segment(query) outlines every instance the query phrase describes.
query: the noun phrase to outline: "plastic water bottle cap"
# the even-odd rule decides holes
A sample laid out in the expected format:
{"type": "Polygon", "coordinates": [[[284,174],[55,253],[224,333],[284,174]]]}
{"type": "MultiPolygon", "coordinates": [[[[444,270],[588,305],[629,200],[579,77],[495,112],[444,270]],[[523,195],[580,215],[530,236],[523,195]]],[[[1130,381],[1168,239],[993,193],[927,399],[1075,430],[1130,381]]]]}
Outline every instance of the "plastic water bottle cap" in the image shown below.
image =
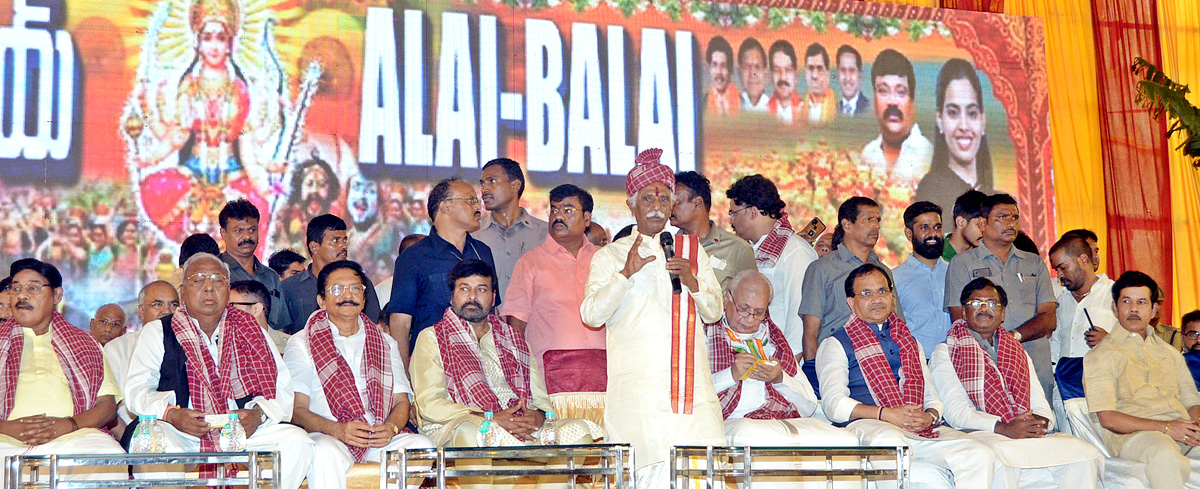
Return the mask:
{"type": "Polygon", "coordinates": [[[490,412],[485,412],[484,415],[485,419],[489,419],[489,420],[493,418],[493,412],[488,411],[490,412]]]}

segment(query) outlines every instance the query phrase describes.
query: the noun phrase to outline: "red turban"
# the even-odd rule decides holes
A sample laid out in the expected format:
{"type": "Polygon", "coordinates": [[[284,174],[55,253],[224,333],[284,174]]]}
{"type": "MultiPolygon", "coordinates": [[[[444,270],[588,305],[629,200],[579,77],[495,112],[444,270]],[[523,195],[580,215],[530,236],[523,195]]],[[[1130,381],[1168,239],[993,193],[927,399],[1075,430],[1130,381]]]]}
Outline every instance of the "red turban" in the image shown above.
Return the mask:
{"type": "Polygon", "coordinates": [[[642,151],[636,158],[634,167],[628,172],[626,180],[626,188],[627,196],[633,196],[640,190],[654,183],[661,183],[668,187],[673,194],[675,187],[675,180],[674,173],[668,166],[658,163],[664,150],[657,148],[653,148],[642,151]]]}

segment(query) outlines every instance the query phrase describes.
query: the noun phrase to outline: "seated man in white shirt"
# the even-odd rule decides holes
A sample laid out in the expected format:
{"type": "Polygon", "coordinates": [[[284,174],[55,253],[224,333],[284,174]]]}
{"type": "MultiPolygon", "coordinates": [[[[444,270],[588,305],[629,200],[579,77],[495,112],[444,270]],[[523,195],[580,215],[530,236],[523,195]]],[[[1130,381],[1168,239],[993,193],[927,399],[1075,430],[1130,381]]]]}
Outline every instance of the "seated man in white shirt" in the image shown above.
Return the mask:
{"type": "MultiPolygon", "coordinates": [[[[271,345],[265,334],[252,316],[229,305],[229,266],[216,256],[208,253],[196,253],[183,265],[182,306],[175,313],[143,325],[127,374],[125,389],[127,407],[132,415],[157,415],[163,422],[166,452],[216,452],[220,429],[211,425],[209,415],[236,414],[246,433],[247,450],[278,451],[282,489],[295,489],[301,484],[311,463],[314,443],[301,428],[284,423],[292,418],[293,392],[291,378],[281,356],[271,345]]],[[[203,466],[200,474],[205,477],[216,477],[216,467],[203,466]]],[[[136,431],[136,421],[127,430],[127,434],[136,431]]]]}
{"type": "Polygon", "coordinates": [[[768,307],[772,293],[770,281],[756,269],[737,273],[724,295],[724,316],[720,322],[707,325],[710,364],[725,420],[726,437],[730,445],[854,446],[858,444],[858,437],[848,430],[832,427],[825,421],[813,418],[819,402],[806,377],[798,374],[795,357],[782,332],[769,316],[768,307]]]}
{"type": "Polygon", "coordinates": [[[746,270],[735,275],[724,295],[724,316],[721,321],[707,325],[708,351],[714,382],[723,411],[726,438],[730,446],[855,446],[859,444],[858,436],[849,430],[834,427],[824,420],[813,417],[819,402],[806,377],[800,374],[795,356],[779,327],[770,318],[768,308],[772,293],[771,283],[764,274],[755,270],[746,270]]]}
{"type": "Polygon", "coordinates": [[[1083,440],[1067,434],[1047,434],[1053,427],[1054,416],[1040,385],[1031,375],[1036,375],[1032,361],[1019,343],[1001,327],[1008,299],[1004,289],[981,276],[969,282],[962,291],[960,301],[964,309],[965,319],[954,323],[945,342],[935,346],[930,362],[934,383],[946,409],[945,418],[950,425],[966,431],[992,448],[1001,464],[1009,487],[1059,487],[1096,488],[1103,469],[1103,455],[1093,446],[1083,440]]]}
{"type": "Polygon", "coordinates": [[[308,430],[316,446],[308,480],[311,488],[346,488],[348,471],[354,463],[379,462],[383,452],[408,448],[431,448],[434,444],[425,436],[401,431],[407,423],[412,392],[394,339],[384,333],[362,312],[365,305],[365,273],[355,261],[341,260],[326,265],[317,276],[318,304],[320,309],[309,317],[305,327],[290,339],[284,357],[295,386],[293,421],[308,430]]]}
{"type": "Polygon", "coordinates": [[[940,424],[942,404],[937,396],[920,345],[911,335],[904,322],[893,311],[894,287],[883,267],[868,263],[853,270],[845,280],[845,291],[852,314],[846,325],[820,343],[816,358],[816,367],[821,388],[823,412],[835,426],[845,426],[859,435],[864,444],[875,446],[909,446],[914,461],[924,462],[950,470],[957,488],[984,488],[993,484],[999,467],[991,449],[971,436],[940,424]]]}

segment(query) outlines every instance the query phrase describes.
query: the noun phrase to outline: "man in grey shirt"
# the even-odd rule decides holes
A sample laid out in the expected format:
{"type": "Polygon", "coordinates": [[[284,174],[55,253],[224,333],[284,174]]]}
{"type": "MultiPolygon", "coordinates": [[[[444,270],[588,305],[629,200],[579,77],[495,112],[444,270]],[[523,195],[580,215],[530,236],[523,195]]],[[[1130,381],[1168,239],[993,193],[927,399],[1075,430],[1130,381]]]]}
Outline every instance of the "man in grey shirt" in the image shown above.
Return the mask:
{"type": "MultiPolygon", "coordinates": [[[[834,251],[812,263],[805,274],[802,286],[802,298],[798,314],[802,317],[804,328],[804,338],[803,353],[806,367],[815,359],[818,344],[848,323],[851,313],[844,291],[846,279],[853,270],[866,263],[878,265],[891,276],[891,270],[881,262],[873,248],[878,241],[882,209],[876,201],[865,197],[856,196],[848,199],[838,207],[838,221],[844,235],[842,244],[834,251]]],[[[894,305],[897,316],[903,319],[903,313],[897,300],[894,305]]]]}
{"type": "MultiPolygon", "coordinates": [[[[245,199],[228,201],[219,213],[218,220],[226,251],[218,256],[230,269],[230,282],[253,280],[263,284],[267,289],[272,301],[282,301],[281,279],[275,271],[259,261],[255,255],[260,241],[260,213],[254,204],[245,199]]],[[[268,319],[269,326],[274,329],[280,329],[286,326],[287,319],[282,308],[271,309],[268,319]]]]}
{"type": "Polygon", "coordinates": [[[548,235],[548,225],[546,221],[535,218],[518,204],[525,188],[525,178],[518,162],[507,158],[499,158],[490,161],[483,167],[480,183],[482,201],[489,214],[482,219],[480,230],[470,235],[486,244],[491,248],[499,283],[497,290],[502,300],[512,276],[516,262],[525,252],[544,243],[548,235]]]}
{"type": "Polygon", "coordinates": [[[1051,392],[1054,384],[1053,370],[1051,366],[1049,337],[1056,327],[1056,302],[1052,291],[1051,280],[1047,267],[1039,256],[1016,249],[1013,245],[1020,229],[1017,202],[1010,195],[1001,193],[989,196],[981,207],[981,214],[986,217],[980,246],[957,254],[951,262],[947,274],[944,304],[954,321],[964,318],[964,312],[959,300],[961,292],[967,283],[976,278],[985,277],[1007,290],[1009,298],[1003,325],[1024,347],[1034,363],[1038,378],[1046,392],[1051,392]]]}

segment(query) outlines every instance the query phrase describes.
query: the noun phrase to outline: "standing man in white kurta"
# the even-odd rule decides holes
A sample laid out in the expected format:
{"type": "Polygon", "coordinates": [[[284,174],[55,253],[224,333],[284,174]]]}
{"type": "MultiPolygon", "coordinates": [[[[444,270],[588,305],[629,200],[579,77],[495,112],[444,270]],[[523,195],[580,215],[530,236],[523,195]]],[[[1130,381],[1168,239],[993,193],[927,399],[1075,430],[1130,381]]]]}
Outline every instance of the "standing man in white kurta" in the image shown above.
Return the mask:
{"type": "Polygon", "coordinates": [[[1020,344],[1004,330],[1000,329],[1008,299],[1003,289],[981,276],[968,283],[961,294],[960,301],[964,309],[965,319],[954,323],[945,342],[935,347],[929,363],[934,383],[946,409],[945,418],[950,425],[966,431],[992,448],[999,462],[1005,466],[1001,471],[1005,487],[1061,487],[1096,488],[1103,469],[1103,455],[1089,443],[1068,434],[1047,434],[1053,427],[1053,414],[1039,383],[1035,381],[1033,363],[1020,344]]]}
{"type": "Polygon", "coordinates": [[[611,442],[632,444],[635,449],[639,487],[667,487],[667,461],[671,445],[723,445],[725,441],[721,410],[712,381],[705,342],[704,324],[719,321],[722,315],[720,287],[696,235],[674,235],[674,257],[667,260],[659,239],[673,207],[674,171],[658,162],[663,151],[654,148],[640,153],[626,179],[627,203],[637,223],[633,234],[604,246],[594,255],[581,309],[582,320],[593,328],[606,325],[608,350],[608,385],[605,420],[611,442]],[[678,276],[679,294],[673,291],[672,276],[678,276]]]}
{"type": "Polygon", "coordinates": [[[292,376],[295,389],[293,421],[307,430],[316,444],[308,478],[309,486],[334,489],[347,487],[347,473],[355,463],[379,462],[385,451],[435,447],[430,439],[422,435],[401,431],[408,421],[412,391],[394,339],[382,332],[363,312],[366,301],[367,280],[361,266],[354,261],[340,260],[324,266],[316,278],[318,310],[308,317],[305,328],[289,339],[284,359],[292,376]]]}

